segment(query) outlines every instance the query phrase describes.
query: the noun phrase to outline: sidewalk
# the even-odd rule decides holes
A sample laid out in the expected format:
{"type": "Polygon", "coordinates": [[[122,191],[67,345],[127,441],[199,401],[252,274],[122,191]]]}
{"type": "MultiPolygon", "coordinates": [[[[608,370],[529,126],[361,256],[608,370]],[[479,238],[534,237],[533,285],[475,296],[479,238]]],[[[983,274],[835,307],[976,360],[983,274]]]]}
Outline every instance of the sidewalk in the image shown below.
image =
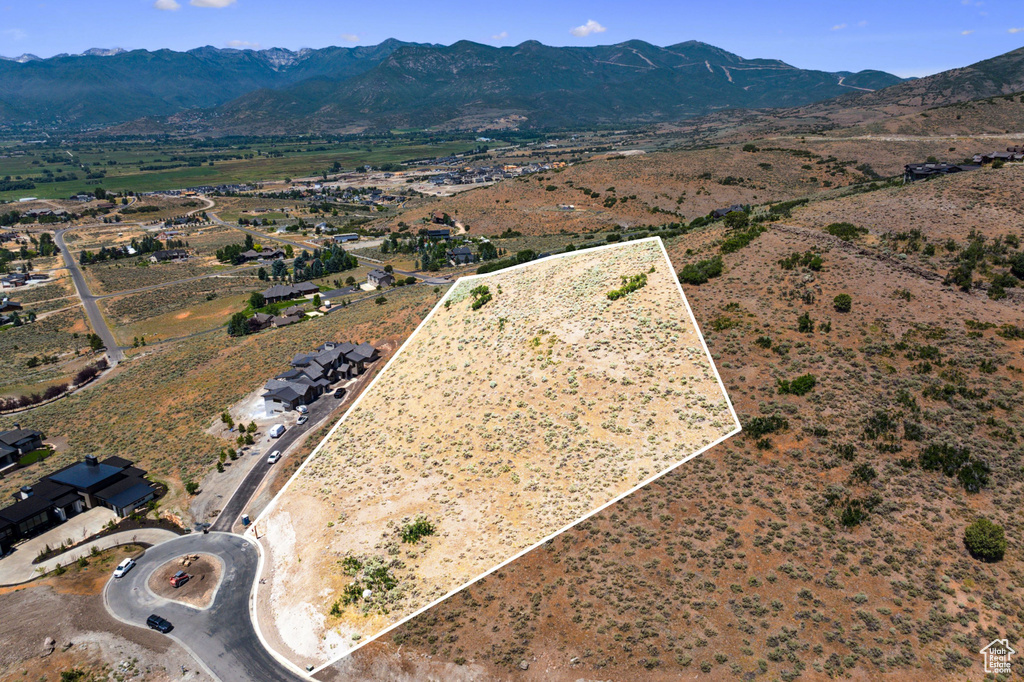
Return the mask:
{"type": "Polygon", "coordinates": [[[39,538],[19,546],[15,552],[0,561],[0,585],[5,586],[26,582],[40,575],[40,569],[44,572],[52,571],[59,564],[65,566],[73,563],[82,556],[89,557],[94,547],[102,550],[126,544],[141,543],[156,545],[180,536],[170,531],[156,528],[147,528],[127,531],[112,534],[68,551],[39,564],[32,563],[45,543],[38,548],[30,548],[26,551],[27,546],[39,538]]]}

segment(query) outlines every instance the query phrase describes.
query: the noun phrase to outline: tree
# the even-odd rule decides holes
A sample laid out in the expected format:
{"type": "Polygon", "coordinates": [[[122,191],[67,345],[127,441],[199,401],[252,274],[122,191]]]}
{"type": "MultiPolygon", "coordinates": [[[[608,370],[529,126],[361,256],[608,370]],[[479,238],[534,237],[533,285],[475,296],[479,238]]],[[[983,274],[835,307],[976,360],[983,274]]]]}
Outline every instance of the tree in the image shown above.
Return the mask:
{"type": "Polygon", "coordinates": [[[267,281],[268,277],[267,271],[262,267],[260,267],[257,274],[260,281],[267,281]]]}
{"type": "Polygon", "coordinates": [[[199,484],[193,481],[187,481],[185,484],[185,489],[188,495],[195,495],[199,490],[199,484]]]}
{"type": "Polygon", "coordinates": [[[286,245],[284,249],[286,256],[286,257],[291,258],[294,256],[294,251],[293,247],[289,244],[287,245],[286,245]]]}
{"type": "Polygon", "coordinates": [[[312,300],[314,308],[319,308],[321,305],[321,298],[319,294],[315,294],[312,300]]]}
{"type": "Polygon", "coordinates": [[[814,323],[809,314],[806,312],[798,318],[798,331],[802,333],[814,333],[814,323]]]}
{"type": "Polygon", "coordinates": [[[490,242],[481,243],[479,250],[479,258],[482,260],[490,260],[494,259],[498,256],[496,247],[490,242]]]}
{"type": "Polygon", "coordinates": [[[243,336],[249,334],[250,329],[249,328],[248,319],[244,312],[236,312],[231,318],[228,324],[228,332],[230,336],[243,336]]]}
{"type": "Polygon", "coordinates": [[[1004,528],[983,517],[978,519],[966,528],[964,534],[964,543],[966,548],[975,558],[988,562],[994,562],[1002,559],[1007,548],[1007,543],[1004,533],[1004,528]]]}
{"type": "Polygon", "coordinates": [[[836,296],[833,300],[834,309],[838,312],[844,312],[842,313],[850,312],[852,305],[852,297],[848,294],[843,293],[836,296]]]}
{"type": "Polygon", "coordinates": [[[262,308],[266,305],[266,300],[262,293],[258,292],[252,292],[250,296],[249,303],[249,307],[255,310],[262,308]]]}
{"type": "Polygon", "coordinates": [[[747,227],[749,223],[749,217],[747,213],[740,211],[732,211],[726,215],[724,221],[727,228],[732,229],[742,229],[747,227]]]}

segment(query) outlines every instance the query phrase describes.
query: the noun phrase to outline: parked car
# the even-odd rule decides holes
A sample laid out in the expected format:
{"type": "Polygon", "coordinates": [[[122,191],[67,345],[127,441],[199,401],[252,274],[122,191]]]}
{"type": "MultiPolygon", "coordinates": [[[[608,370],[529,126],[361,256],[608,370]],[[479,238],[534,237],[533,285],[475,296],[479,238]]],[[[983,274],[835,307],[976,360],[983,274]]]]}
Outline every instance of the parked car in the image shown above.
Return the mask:
{"type": "Polygon", "coordinates": [[[274,464],[280,460],[281,456],[280,451],[274,450],[270,455],[267,460],[270,464],[274,464]]]}
{"type": "Polygon", "coordinates": [[[170,578],[170,583],[173,588],[178,588],[188,582],[191,576],[183,571],[178,571],[175,575],[170,578]]]}
{"type": "Polygon", "coordinates": [[[165,619],[155,614],[152,614],[147,619],[147,626],[153,629],[165,634],[171,631],[173,627],[171,623],[165,619]]]}
{"type": "Polygon", "coordinates": [[[121,578],[136,565],[135,561],[131,558],[126,558],[120,562],[115,569],[113,575],[114,578],[121,578]]]}
{"type": "Polygon", "coordinates": [[[345,389],[343,388],[339,388],[334,391],[334,398],[339,399],[343,398],[345,394],[345,389]]]}
{"type": "Polygon", "coordinates": [[[285,432],[285,428],[282,424],[277,424],[270,429],[269,434],[270,438],[279,438],[285,432]]]}
{"type": "Polygon", "coordinates": [[[297,425],[302,425],[308,422],[308,415],[302,414],[304,415],[300,415],[297,421],[297,425]]]}
{"type": "Polygon", "coordinates": [[[299,405],[296,409],[300,414],[304,415],[308,414],[308,408],[304,405],[299,405]]]}

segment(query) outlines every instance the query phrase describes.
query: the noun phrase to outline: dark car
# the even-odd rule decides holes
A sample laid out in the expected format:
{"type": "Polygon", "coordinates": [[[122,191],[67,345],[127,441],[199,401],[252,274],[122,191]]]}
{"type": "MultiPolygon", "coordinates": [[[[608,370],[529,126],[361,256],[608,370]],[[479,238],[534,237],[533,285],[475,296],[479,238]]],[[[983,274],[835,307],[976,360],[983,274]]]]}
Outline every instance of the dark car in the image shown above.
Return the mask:
{"type": "Polygon", "coordinates": [[[150,628],[165,634],[171,631],[173,627],[171,623],[165,619],[155,614],[153,614],[147,618],[147,626],[150,628]]]}
{"type": "Polygon", "coordinates": [[[343,388],[339,388],[334,391],[334,398],[339,399],[343,398],[345,394],[345,389],[343,388]]]}

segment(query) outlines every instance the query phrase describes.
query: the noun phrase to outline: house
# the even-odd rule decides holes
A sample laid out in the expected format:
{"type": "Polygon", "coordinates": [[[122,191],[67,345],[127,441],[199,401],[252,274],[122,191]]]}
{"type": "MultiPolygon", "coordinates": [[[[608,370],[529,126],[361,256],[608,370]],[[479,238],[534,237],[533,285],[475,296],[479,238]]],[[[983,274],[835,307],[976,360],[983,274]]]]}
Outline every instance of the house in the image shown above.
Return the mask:
{"type": "Polygon", "coordinates": [[[359,235],[354,233],[348,233],[344,234],[335,235],[333,238],[335,242],[342,243],[352,241],[356,241],[359,239],[359,235]]]}
{"type": "Polygon", "coordinates": [[[905,183],[937,176],[978,169],[981,166],[969,165],[961,165],[942,163],[917,163],[905,165],[904,178],[905,183]]]}
{"type": "Polygon", "coordinates": [[[446,228],[441,228],[437,229],[426,229],[426,236],[431,239],[444,239],[446,240],[450,239],[450,229],[446,228]]]}
{"type": "Polygon", "coordinates": [[[367,281],[370,285],[375,287],[392,286],[396,280],[393,275],[381,269],[374,269],[369,272],[367,276],[367,281]]]}
{"type": "Polygon", "coordinates": [[[251,249],[240,254],[241,258],[246,261],[261,260],[273,260],[282,259],[286,257],[285,251],[278,249],[264,248],[259,251],[251,249]]]}
{"type": "Polygon", "coordinates": [[[256,313],[249,321],[250,330],[256,332],[264,330],[270,327],[274,316],[266,313],[256,313]]]}
{"type": "Polygon", "coordinates": [[[302,320],[302,318],[295,316],[275,316],[271,322],[271,326],[275,328],[279,328],[292,325],[302,320]]]}
{"type": "Polygon", "coordinates": [[[21,428],[17,423],[15,429],[0,432],[0,469],[16,462],[20,457],[43,447],[43,440],[45,436],[39,431],[21,428]]]}
{"type": "Polygon", "coordinates": [[[156,251],[150,255],[149,260],[154,263],[161,262],[186,260],[188,257],[188,253],[186,249],[175,248],[177,249],[172,249],[156,251]]]}
{"type": "Polygon", "coordinates": [[[290,380],[271,379],[265,386],[265,393],[261,396],[264,400],[265,412],[269,416],[294,409],[300,405],[310,404],[319,395],[311,382],[305,382],[290,380]]]}
{"type": "Polygon", "coordinates": [[[317,293],[319,292],[319,287],[309,282],[300,282],[300,283],[288,285],[276,285],[269,288],[262,293],[267,303],[272,303],[317,293]]]}
{"type": "Polygon", "coordinates": [[[713,218],[721,218],[727,215],[732,212],[744,212],[746,208],[742,205],[733,205],[726,208],[722,208],[712,211],[713,218]]]}
{"type": "Polygon", "coordinates": [[[22,310],[23,308],[22,304],[12,301],[8,298],[3,298],[0,302],[0,313],[3,313],[15,311],[22,310]]]}
{"type": "Polygon", "coordinates": [[[126,516],[159,494],[158,488],[145,479],[146,472],[133,466],[132,462],[118,456],[109,457],[101,462],[93,455],[87,455],[83,461],[72,464],[39,480],[36,484],[22,487],[14,496],[16,503],[0,510],[0,553],[7,552],[15,541],[37,535],[88,509],[99,506],[110,508],[121,517],[126,516]]]}
{"type": "Polygon", "coordinates": [[[460,246],[446,251],[446,259],[453,265],[461,265],[470,264],[476,262],[477,257],[468,246],[460,246]]]}
{"type": "Polygon", "coordinates": [[[434,211],[431,216],[431,219],[434,224],[439,224],[444,225],[449,224],[450,218],[448,214],[441,211],[434,211]]]}

